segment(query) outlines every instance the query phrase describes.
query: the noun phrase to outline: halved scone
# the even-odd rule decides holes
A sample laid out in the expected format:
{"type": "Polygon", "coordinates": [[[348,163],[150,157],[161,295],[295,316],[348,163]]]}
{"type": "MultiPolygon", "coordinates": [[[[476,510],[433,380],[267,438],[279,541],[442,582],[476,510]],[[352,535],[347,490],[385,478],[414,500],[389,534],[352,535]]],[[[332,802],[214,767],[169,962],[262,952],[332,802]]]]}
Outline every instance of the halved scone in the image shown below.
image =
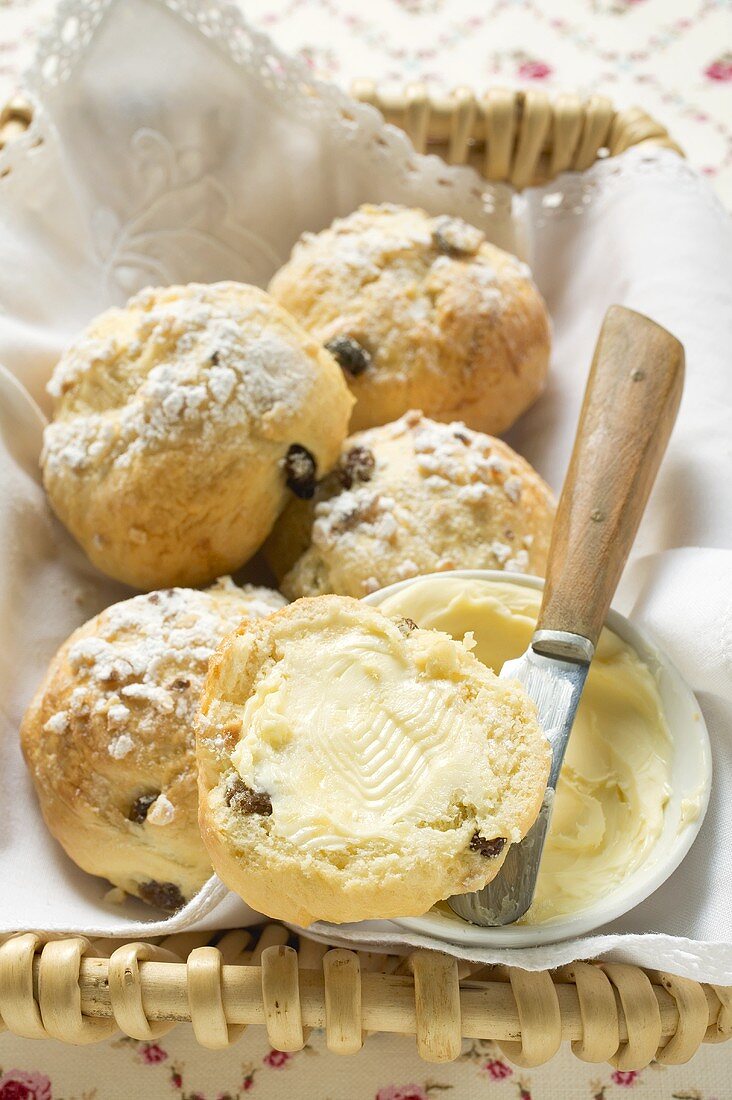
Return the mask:
{"type": "Polygon", "coordinates": [[[262,621],[245,624],[223,642],[211,664],[203,692],[198,733],[200,821],[203,838],[219,877],[253,907],[271,916],[304,926],[318,919],[341,922],[419,914],[449,895],[479,889],[498,872],[509,844],[521,840],[537,816],[548,776],[550,748],[537,722],[535,708],[518,684],[500,680],[474,657],[467,646],[438,631],[421,630],[408,620],[392,618],[347,596],[303,598],[262,621]]]}

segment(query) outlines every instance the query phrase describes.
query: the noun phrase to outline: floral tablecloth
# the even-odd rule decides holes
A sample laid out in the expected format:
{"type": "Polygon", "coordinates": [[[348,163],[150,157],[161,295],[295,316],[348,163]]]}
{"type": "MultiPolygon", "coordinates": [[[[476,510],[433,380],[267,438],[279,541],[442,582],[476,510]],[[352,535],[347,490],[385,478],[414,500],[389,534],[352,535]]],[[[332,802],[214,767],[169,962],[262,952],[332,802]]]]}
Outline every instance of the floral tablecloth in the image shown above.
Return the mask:
{"type": "MultiPolygon", "coordinates": [[[[640,103],[667,126],[693,163],[713,179],[724,199],[732,206],[732,5],[726,0],[441,0],[244,0],[245,13],[284,48],[301,55],[320,75],[347,85],[354,77],[367,76],[400,84],[421,78],[444,88],[467,82],[477,90],[491,83],[521,83],[555,90],[604,91],[618,105],[640,103]]],[[[224,1054],[200,1049],[184,1024],[153,1045],[120,1037],[82,1051],[52,1042],[39,1043],[0,1034],[0,1100],[128,1100],[133,1096],[179,1100],[223,1100],[251,1095],[262,1100],[429,1100],[488,1096],[508,1100],[732,1100],[732,1046],[705,1047],[688,1066],[666,1068],[654,1065],[637,1074],[582,1064],[566,1048],[547,1066],[528,1072],[510,1066],[491,1043],[465,1042],[460,1060],[447,1066],[430,1066],[417,1058],[413,1039],[372,1035],[359,1057],[341,1058],[326,1052],[323,1035],[313,1032],[304,1051],[290,1056],[269,1049],[263,1029],[254,1027],[224,1054]]],[[[52,0],[0,0],[0,103],[20,88],[20,72],[31,56],[35,36],[52,7],[52,0]]]]}
{"type": "Polygon", "coordinates": [[[0,1100],[169,1100],[343,1100],[564,1100],[729,1100],[732,1095],[732,1064],[726,1046],[708,1047],[687,1066],[665,1067],[654,1064],[639,1073],[580,1063],[566,1048],[548,1065],[531,1071],[510,1066],[493,1043],[465,1041],[460,1059],[448,1065],[430,1065],[418,1059],[414,1039],[382,1035],[369,1036],[360,1055],[344,1057],[327,1053],[323,1033],[312,1033],[304,1050],[292,1055],[269,1049],[263,1028],[253,1028],[226,1052],[209,1052],[197,1046],[188,1025],[181,1025],[157,1043],[140,1043],[123,1037],[80,1049],[49,1042],[0,1037],[0,1100]]]}
{"type": "MultiPolygon", "coordinates": [[[[550,91],[603,92],[618,106],[640,105],[665,124],[695,166],[713,178],[726,203],[732,207],[732,7],[727,0],[424,0],[239,0],[249,20],[270,35],[281,48],[300,55],[321,76],[348,86],[355,77],[367,77],[400,85],[419,79],[446,90],[465,83],[478,90],[495,83],[541,87],[550,91]]],[[[0,0],[0,102],[20,86],[18,76],[32,55],[35,35],[54,0],[0,0]]]]}

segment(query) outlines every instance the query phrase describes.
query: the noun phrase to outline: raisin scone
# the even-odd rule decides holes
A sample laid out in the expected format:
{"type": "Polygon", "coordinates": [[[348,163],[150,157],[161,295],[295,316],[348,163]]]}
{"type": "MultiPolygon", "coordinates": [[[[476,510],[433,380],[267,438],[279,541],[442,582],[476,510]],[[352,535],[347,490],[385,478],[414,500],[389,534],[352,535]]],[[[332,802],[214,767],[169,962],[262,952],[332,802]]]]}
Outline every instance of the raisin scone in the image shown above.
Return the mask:
{"type": "Polygon", "coordinates": [[[360,597],[396,581],[425,573],[462,568],[487,568],[541,575],[545,568],[554,513],[553,494],[533,468],[502,441],[472,431],[460,423],[442,424],[413,411],[394,423],[355,434],[345,441],[337,468],[320,483],[311,501],[297,501],[286,507],[263,550],[289,598],[330,593],[360,597]]]}
{"type": "Polygon", "coordinates": [[[211,874],[211,865],[200,837],[197,819],[197,788],[193,720],[210,656],[223,636],[244,621],[264,616],[284,606],[284,598],[267,588],[237,587],[226,577],[207,590],[173,589],[141,595],[111,606],[73,633],[58,651],[22,722],[21,741],[47,827],[79,867],[162,909],[175,910],[192,897],[211,874]]]}
{"type": "Polygon", "coordinates": [[[509,428],[541,392],[547,374],[550,349],[550,326],[546,308],[526,265],[486,241],[483,232],[454,216],[431,217],[421,210],[392,205],[366,205],[317,234],[304,234],[286,265],[271,279],[269,291],[338,361],[357,401],[351,421],[351,431],[384,424],[417,407],[441,421],[461,419],[474,429],[498,434],[509,428]]]}
{"type": "Polygon", "coordinates": [[[225,282],[143,290],[120,309],[112,309],[95,319],[59,361],[48,387],[54,401],[54,419],[45,432],[42,462],[45,485],[54,510],[100,570],[140,589],[203,584],[239,568],[261,545],[290,494],[308,496],[316,479],[333,467],[346,431],[353,401],[334,358],[263,291],[247,285],[225,282]]]}
{"type": "Polygon", "coordinates": [[[537,721],[535,707],[518,683],[498,679],[461,643],[440,632],[420,630],[408,619],[393,618],[348,597],[325,596],[299,600],[263,621],[245,624],[223,642],[212,662],[203,690],[197,742],[201,831],[217,874],[251,906],[272,917],[303,925],[319,919],[342,922],[420,914],[450,895],[479,889],[497,874],[509,846],[524,837],[538,813],[549,772],[549,747],[537,721]]]}

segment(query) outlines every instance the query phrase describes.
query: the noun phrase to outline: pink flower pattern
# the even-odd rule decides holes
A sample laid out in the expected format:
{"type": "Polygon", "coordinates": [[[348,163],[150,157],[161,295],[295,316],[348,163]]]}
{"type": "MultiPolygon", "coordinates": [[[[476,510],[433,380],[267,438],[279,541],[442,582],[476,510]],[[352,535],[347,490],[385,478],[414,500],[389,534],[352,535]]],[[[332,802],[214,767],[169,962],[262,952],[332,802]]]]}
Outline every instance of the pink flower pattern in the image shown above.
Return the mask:
{"type": "Polygon", "coordinates": [[[616,1084],[620,1086],[631,1086],[635,1084],[640,1076],[639,1071],[633,1070],[616,1070],[611,1075],[611,1080],[616,1084]]]}
{"type": "Polygon", "coordinates": [[[484,1064],[483,1068],[488,1074],[492,1080],[499,1081],[511,1076],[513,1071],[509,1065],[498,1059],[491,1059],[484,1064]]]}
{"type": "Polygon", "coordinates": [[[732,81],[732,53],[726,53],[708,65],[704,72],[708,79],[718,82],[728,82],[732,81]]]}
{"type": "Polygon", "coordinates": [[[168,1059],[168,1053],[155,1043],[144,1044],[140,1049],[140,1056],[143,1062],[149,1065],[156,1065],[168,1059]]]}
{"type": "Polygon", "coordinates": [[[282,1068],[292,1059],[292,1054],[274,1049],[271,1049],[267,1055],[263,1058],[263,1063],[272,1068],[282,1068]]]}
{"type": "Polygon", "coordinates": [[[543,61],[532,59],[527,59],[519,64],[517,71],[518,76],[522,79],[527,80],[544,80],[550,77],[553,72],[552,66],[543,61]]]}
{"type": "Polygon", "coordinates": [[[52,1088],[50,1079],[41,1072],[12,1069],[0,1076],[0,1100],[52,1100],[52,1088]]]}
{"type": "Polygon", "coordinates": [[[428,1093],[421,1086],[414,1084],[406,1085],[389,1085],[379,1089],[374,1100],[429,1100],[428,1093]]]}
{"type": "MultiPolygon", "coordinates": [[[[354,37],[370,43],[378,64],[381,55],[398,83],[406,70],[417,80],[434,70],[438,81],[443,74],[436,60],[464,37],[486,33],[486,12],[495,5],[476,4],[476,14],[455,31],[448,23],[435,48],[415,47],[378,28],[378,23],[371,19],[348,18],[354,37]]],[[[719,164],[706,164],[701,171],[711,176],[730,163],[729,126],[716,121],[713,105],[708,112],[697,109],[693,94],[684,105],[670,99],[646,64],[653,53],[652,40],[647,40],[645,33],[637,40],[629,29],[629,46],[627,53],[639,83],[649,84],[652,92],[662,96],[670,116],[663,117],[675,135],[673,111],[686,112],[687,120],[706,128],[705,133],[722,135],[726,152],[709,151],[710,156],[718,156],[719,164]]],[[[495,58],[495,69],[516,74],[521,81],[542,83],[557,75],[567,87],[573,84],[572,71],[563,66],[562,59],[547,48],[551,61],[512,52],[510,42],[504,42],[504,51],[495,58]]],[[[305,30],[298,44],[301,56],[312,71],[345,84],[360,72],[350,72],[344,55],[321,38],[305,30]]],[[[11,1068],[0,1074],[0,1100],[53,1100],[52,1081],[40,1071],[11,1068]]],[[[732,52],[722,52],[698,64],[697,74],[706,84],[706,95],[718,96],[722,85],[732,84],[732,52]]],[[[301,0],[285,5],[272,5],[276,9],[267,13],[267,0],[247,6],[247,16],[275,33],[293,8],[321,10],[320,0],[301,0]]],[[[527,1089],[516,1082],[513,1068],[499,1059],[491,1059],[478,1066],[486,1089],[492,1095],[492,1085],[513,1078],[508,1085],[495,1090],[497,1096],[529,1094],[527,1089]]],[[[443,1096],[417,1084],[398,1085],[390,1084],[378,1089],[375,1100],[432,1100],[433,1096],[443,1096]]],[[[716,5],[706,4],[706,14],[670,21],[663,12],[663,4],[657,4],[659,14],[672,37],[682,42],[685,33],[699,22],[713,16],[716,5]]],[[[395,0],[404,13],[421,17],[451,8],[446,0],[395,0]]],[[[636,1086],[641,1078],[638,1071],[616,1070],[605,1077],[613,1084],[602,1085],[598,1096],[636,1086]]],[[[168,1062],[169,1054],[156,1043],[137,1045],[137,1057],[147,1068],[168,1062]]],[[[632,27],[632,10],[648,0],[619,0],[614,4],[586,4],[625,18],[632,27]]],[[[617,57],[609,56],[606,67],[598,61],[597,72],[598,88],[611,94],[617,57]]],[[[551,16],[545,20],[564,40],[571,41],[576,31],[572,20],[551,16]]],[[[287,1065],[293,1055],[272,1050],[261,1060],[268,1068],[279,1069],[287,1065]]],[[[183,1075],[169,1064],[164,1070],[171,1090],[184,1090],[183,1075]]],[[[29,22],[36,19],[37,4],[24,0],[5,0],[9,7],[27,8],[29,22]]],[[[254,1089],[256,1071],[248,1072],[239,1085],[242,1093],[254,1089]]],[[[186,1100],[204,1100],[200,1093],[186,1091],[186,1100]]],[[[466,82],[481,87],[483,79],[466,75],[466,82]]],[[[604,42],[589,41],[589,49],[606,48],[604,42]]],[[[147,1080],[155,1071],[139,1069],[147,1080]]],[[[536,5],[550,14],[553,6],[536,5]]],[[[705,1090],[706,1100],[714,1100],[705,1090]]],[[[12,48],[10,41],[2,47],[12,48]]]]}

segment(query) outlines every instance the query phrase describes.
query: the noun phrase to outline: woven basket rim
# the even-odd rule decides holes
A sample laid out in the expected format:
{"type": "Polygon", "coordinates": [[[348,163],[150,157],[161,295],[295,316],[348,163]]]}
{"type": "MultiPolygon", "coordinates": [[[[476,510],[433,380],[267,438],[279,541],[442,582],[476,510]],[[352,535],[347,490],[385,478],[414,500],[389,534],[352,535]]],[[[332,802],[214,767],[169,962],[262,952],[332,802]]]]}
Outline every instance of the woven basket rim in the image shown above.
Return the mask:
{"type": "MultiPolygon", "coordinates": [[[[211,933],[183,933],[152,942],[92,941],[81,935],[45,938],[23,931],[0,941],[0,1025],[17,1035],[83,1044],[105,1039],[118,1030],[138,1040],[153,1040],[181,1020],[191,1020],[198,1042],[213,1050],[229,1046],[250,1023],[265,1025],[271,1045],[280,1051],[301,1049],[310,1027],[324,1027],[329,1050],[353,1054],[361,1048],[365,1030],[414,1034],[421,1057],[440,1063],[458,1057],[462,1038],[495,1039],[505,1056],[522,1066],[539,1065],[554,1056],[562,1040],[570,1040],[576,1056],[587,1061],[608,1061],[622,1069],[640,1069],[654,1059],[670,1064],[688,1060],[703,1042],[721,1042],[732,1036],[732,990],[630,965],[578,962],[554,971],[525,971],[512,967],[462,963],[441,952],[419,950],[405,957],[332,949],[302,937],[296,950],[289,945],[291,934],[282,925],[268,924],[253,942],[251,929],[226,932],[211,946],[211,933]]],[[[663,126],[638,107],[619,111],[603,96],[547,95],[544,91],[492,88],[479,96],[466,87],[439,96],[420,83],[390,94],[371,81],[356,81],[353,96],[380,109],[386,121],[405,129],[418,152],[438,153],[450,164],[472,164],[487,180],[522,187],[548,182],[564,171],[584,171],[596,161],[638,145],[664,147],[684,155],[663,126]]],[[[24,133],[33,121],[33,107],[20,96],[0,110],[0,149],[24,133]]]]}
{"type": "Polygon", "coordinates": [[[449,1062],[459,1056],[463,1039],[495,1041],[508,1060],[529,1068],[550,1060],[566,1039],[579,1059],[592,1062],[606,1061],[623,1070],[641,1069],[654,1059],[668,1065],[688,1061],[703,1042],[725,1042],[732,1034],[732,990],[630,965],[580,961],[553,971],[528,971],[501,965],[467,964],[438,951],[417,950],[408,956],[380,955],[329,947],[293,934],[281,924],[221,933],[183,933],[149,942],[122,943],[79,936],[44,937],[22,932],[0,941],[0,1025],[16,1035],[81,1044],[102,1041],[118,1031],[141,1041],[152,1041],[181,1021],[191,1021],[197,1041],[209,1049],[224,1049],[250,1024],[265,1025],[270,1045],[285,1052],[302,1049],[311,1028],[324,1028],[329,1051],[357,1054],[367,1032],[381,1031],[415,1036],[419,1055],[429,1062],[449,1062]]]}
{"type": "MultiPolygon", "coordinates": [[[[387,122],[404,129],[418,153],[431,153],[442,157],[449,165],[471,165],[489,181],[509,183],[517,190],[549,182],[563,171],[586,171],[595,161],[615,156],[636,145],[671,149],[683,157],[683,152],[662,124],[638,106],[616,110],[609,98],[601,95],[549,94],[543,90],[494,86],[479,94],[464,86],[440,95],[419,82],[391,92],[370,80],[355,80],[350,91],[355,99],[379,109],[387,122]]],[[[0,111],[0,150],[26,131],[33,120],[33,107],[30,100],[21,95],[8,102],[0,111]]]]}

